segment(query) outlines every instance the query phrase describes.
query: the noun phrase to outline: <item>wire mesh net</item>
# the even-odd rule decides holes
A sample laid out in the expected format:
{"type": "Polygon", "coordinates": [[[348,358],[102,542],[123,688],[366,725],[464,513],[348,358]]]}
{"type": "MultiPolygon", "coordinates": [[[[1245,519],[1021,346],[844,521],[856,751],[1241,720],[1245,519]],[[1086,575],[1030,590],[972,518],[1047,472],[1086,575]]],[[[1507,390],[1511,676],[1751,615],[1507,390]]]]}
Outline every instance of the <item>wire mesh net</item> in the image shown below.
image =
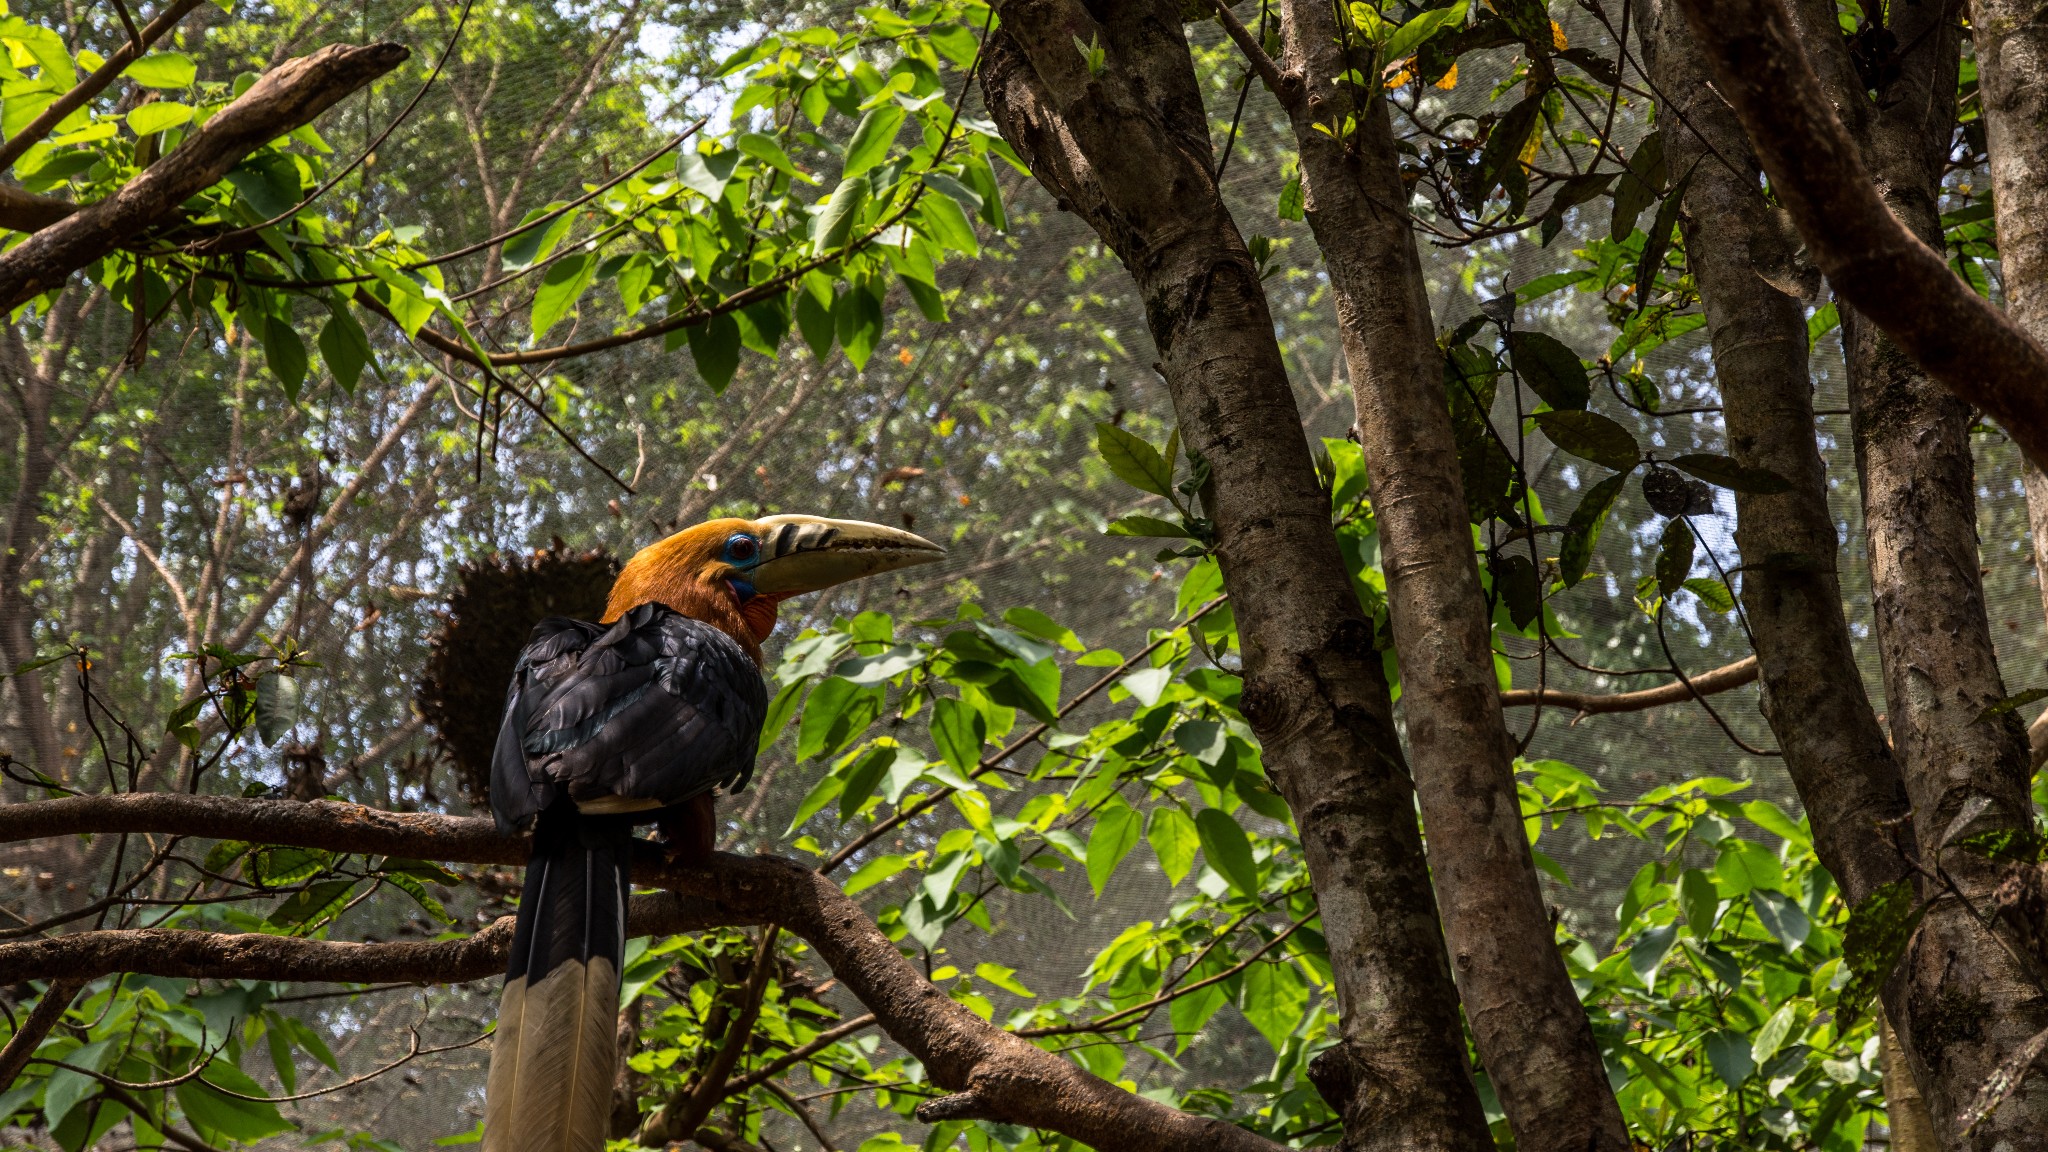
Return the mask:
{"type": "MultiPolygon", "coordinates": [[[[149,738],[183,682],[175,655],[201,636],[295,635],[318,659],[300,726],[280,746],[236,752],[221,776],[290,791],[295,782],[378,807],[473,810],[413,705],[441,605],[464,562],[555,546],[627,554],[679,525],[713,515],[798,511],[902,523],[950,547],[943,565],[786,609],[777,643],[834,614],[949,615],[958,601],[1036,606],[1092,643],[1130,651],[1170,618],[1179,570],[1100,530],[1104,518],[1142,505],[1094,459],[1094,422],[1113,419],[1159,443],[1174,421],[1134,289],[1110,253],[1023,175],[1005,174],[1010,231],[943,274],[960,296],[946,324],[901,307],[867,371],[787,347],[778,360],[750,356],[722,395],[699,385],[687,353],[655,341],[556,364],[517,379],[564,433],[515,405],[486,413],[433,362],[378,334],[382,372],[348,396],[329,384],[288,403],[246,343],[196,325],[159,332],[149,364],[120,381],[121,403],[83,428],[33,558],[39,643],[92,648],[100,691],[149,738]],[[181,603],[207,580],[219,590],[211,604],[181,603]]],[[[477,8],[441,75],[344,195],[360,231],[418,226],[439,251],[469,243],[640,160],[697,115],[720,116],[733,98],[712,63],[762,30],[854,20],[854,6],[626,3],[477,8]]],[[[1352,415],[1328,288],[1306,227],[1275,214],[1292,151],[1284,117],[1255,83],[1231,144],[1225,189],[1243,232],[1273,236],[1280,256],[1268,288],[1308,437],[1344,437],[1352,415]]],[[[1744,752],[1696,705],[1578,719],[1557,709],[1511,711],[1517,731],[1538,723],[1529,754],[1577,764],[1620,799],[1692,774],[1730,775],[1794,812],[1797,800],[1777,760],[1744,752]]],[[[367,0],[354,10],[281,5],[270,19],[242,20],[208,9],[185,46],[229,68],[258,67],[331,39],[398,38],[414,47],[414,72],[335,112],[323,130],[338,151],[362,150],[405,105],[463,17],[460,7],[367,0]]],[[[1035,991],[1074,988],[1095,953],[1132,921],[1172,916],[1172,886],[1137,866],[1096,897],[1072,874],[1054,881],[1065,903],[997,895],[992,935],[957,927],[946,939],[952,963],[1001,962],[1035,991]]],[[[481,1115],[483,1046],[422,1057],[354,1088],[291,1106],[305,1133],[366,1130],[409,1150],[470,1130],[481,1115]]],[[[324,1084],[384,1067],[409,1049],[474,1039],[493,1016],[495,982],[344,998],[309,989],[293,1009],[329,1029],[340,1068],[324,1084]]],[[[2000,437],[1979,438],[1978,494],[1987,611],[2012,690],[2041,674],[2043,629],[2016,452],[2000,437]]],[[[1656,550],[1657,521],[1632,483],[1620,500],[1587,584],[1554,605],[1586,663],[1625,668],[1660,663],[1655,632],[1629,595],[1656,550]]],[[[1420,242],[1438,326],[1452,328],[1488,300],[1576,266],[1572,250],[1607,221],[1586,207],[1547,246],[1525,232],[1458,247],[1420,242]]],[[[1881,701],[1839,340],[1823,335],[1811,360],[1850,617],[1871,699],[1881,701]]],[[[1542,842],[1571,882],[1545,876],[1545,892],[1577,932],[1606,943],[1619,890],[1647,856],[1624,841],[1559,837],[1542,842]]],[[[1134,1054],[1134,1080],[1244,1085],[1263,1076],[1271,1053],[1256,1030],[1227,1008],[1176,1069],[1134,1054]]],[[[773,850],[821,766],[790,762],[787,745],[770,752],[751,792],[724,803],[734,846],[773,850]]],[[[1615,332],[1599,298],[1564,290],[1523,305],[1515,323],[1553,333],[1588,359],[1608,350],[1615,332]]],[[[1706,331],[1698,328],[1643,357],[1670,410],[1716,403],[1706,331]]],[[[1678,661],[1694,672],[1729,664],[1748,652],[1735,618],[1681,606],[1671,634],[1678,661]]],[[[1506,52],[1466,62],[1456,87],[1415,96],[1428,121],[1486,112],[1509,65],[1506,52]]],[[[1220,148],[1244,74],[1212,23],[1190,26],[1220,148]]],[[[1660,453],[1722,450],[1717,414],[1645,416],[1607,408],[1660,453]]],[[[1663,678],[1592,675],[1514,651],[1514,683],[1615,692],[1663,678]]],[[[1553,518],[1591,481],[1585,464],[1534,449],[1530,471],[1553,518]]],[[[104,309],[77,334],[82,381],[121,358],[128,321],[104,309]]],[[[11,852],[7,863],[27,887],[61,888],[92,861],[11,852]]],[[[1750,687],[1713,698],[1728,729],[1755,748],[1772,747],[1750,687]]],[[[401,938],[419,927],[376,904],[341,921],[337,938],[401,938]]],[[[1736,568],[1731,498],[1695,520],[1719,566],[1736,568]]],[[[852,1102],[833,1124],[846,1143],[899,1121],[852,1102]]],[[[1615,137],[1629,145],[1651,125],[1647,102],[1623,99],[1615,137]]],[[[28,750],[28,722],[10,694],[0,745],[28,750]]],[[[89,765],[92,734],[70,723],[61,756],[89,765]]],[[[1611,55],[1601,28],[1581,16],[1562,32],[1611,55]]],[[[450,910],[471,922],[504,909],[471,893],[450,910]]],[[[483,264],[455,264],[450,281],[466,291],[492,274],[483,264]]],[[[503,328],[526,306],[515,292],[481,326],[503,328]]],[[[593,304],[575,330],[600,333],[618,318],[593,304]]],[[[75,692],[49,677],[59,716],[77,716],[75,692]]],[[[946,826],[925,823],[902,834],[928,840],[946,826]]],[[[776,1145],[808,1146],[791,1122],[776,1145]]]]}

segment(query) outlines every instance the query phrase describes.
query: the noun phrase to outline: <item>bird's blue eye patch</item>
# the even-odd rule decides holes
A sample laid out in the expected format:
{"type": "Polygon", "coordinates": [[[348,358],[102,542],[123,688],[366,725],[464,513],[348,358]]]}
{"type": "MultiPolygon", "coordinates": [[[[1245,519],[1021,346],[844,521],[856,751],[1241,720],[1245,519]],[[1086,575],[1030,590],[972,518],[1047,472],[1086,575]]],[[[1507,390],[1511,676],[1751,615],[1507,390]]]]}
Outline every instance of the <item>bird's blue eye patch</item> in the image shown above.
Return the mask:
{"type": "Polygon", "coordinates": [[[753,567],[759,561],[761,554],[760,544],[757,538],[748,533],[736,533],[726,540],[722,556],[726,562],[741,568],[753,567]]]}

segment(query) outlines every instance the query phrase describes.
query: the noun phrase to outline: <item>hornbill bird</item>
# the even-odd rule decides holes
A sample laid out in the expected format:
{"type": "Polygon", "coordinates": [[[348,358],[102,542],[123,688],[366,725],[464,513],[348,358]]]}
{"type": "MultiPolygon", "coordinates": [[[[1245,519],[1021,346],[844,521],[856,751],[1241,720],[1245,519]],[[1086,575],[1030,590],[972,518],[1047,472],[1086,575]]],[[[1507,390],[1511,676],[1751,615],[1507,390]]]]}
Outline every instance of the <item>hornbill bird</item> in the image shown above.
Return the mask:
{"type": "Polygon", "coordinates": [[[943,557],[939,547],[909,532],[869,523],[779,514],[758,520],[718,519],[684,530],[636,553],[617,576],[600,623],[552,617],[536,626],[516,665],[491,766],[491,808],[502,832],[532,828],[532,844],[488,1073],[483,1152],[598,1152],[607,1137],[616,1059],[615,1030],[633,825],[656,821],[674,856],[702,860],[712,851],[716,829],[713,796],[743,788],[752,771],[769,698],[761,675],[762,651],[782,599],[943,557]]]}

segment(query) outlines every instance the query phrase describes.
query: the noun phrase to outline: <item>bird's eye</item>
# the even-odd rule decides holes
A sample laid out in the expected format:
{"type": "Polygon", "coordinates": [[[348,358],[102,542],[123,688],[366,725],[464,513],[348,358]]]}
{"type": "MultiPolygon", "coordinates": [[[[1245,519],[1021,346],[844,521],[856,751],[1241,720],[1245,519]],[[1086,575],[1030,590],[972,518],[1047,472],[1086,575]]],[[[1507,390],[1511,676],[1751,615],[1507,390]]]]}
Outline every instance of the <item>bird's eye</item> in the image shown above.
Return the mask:
{"type": "Polygon", "coordinates": [[[758,553],[759,543],[751,536],[739,533],[729,539],[726,548],[727,558],[734,563],[743,564],[753,561],[758,553]]]}

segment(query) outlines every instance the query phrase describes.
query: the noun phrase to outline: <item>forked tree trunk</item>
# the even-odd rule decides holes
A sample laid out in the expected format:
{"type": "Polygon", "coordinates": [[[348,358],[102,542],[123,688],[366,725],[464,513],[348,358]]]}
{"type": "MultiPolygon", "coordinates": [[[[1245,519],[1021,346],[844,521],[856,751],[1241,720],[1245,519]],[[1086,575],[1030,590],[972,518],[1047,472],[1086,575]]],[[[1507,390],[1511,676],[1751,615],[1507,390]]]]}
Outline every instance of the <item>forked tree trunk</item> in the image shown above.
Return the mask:
{"type": "Polygon", "coordinates": [[[1385,98],[1359,100],[1340,78],[1370,64],[1348,58],[1328,0],[1287,0],[1283,7],[1284,89],[1300,157],[1306,212],[1330,279],[1378,526],[1393,637],[1400,663],[1407,734],[1438,902],[1457,986],[1484,1066],[1522,1152],[1625,1152],[1631,1144],[1589,1022],[1555,942],[1555,929],[1538,884],[1513,775],[1515,748],[1505,726],[1494,668],[1489,607],[1481,586],[1437,344],[1385,98]],[[1347,139],[1329,130],[1348,121],[1356,126],[1347,139]]]}
{"type": "MultiPolygon", "coordinates": [[[[1883,665],[1891,741],[1902,766],[1921,859],[1931,867],[1936,857],[1967,898],[1985,904],[2001,873],[1993,862],[1943,844],[1972,833],[2033,826],[2026,739],[2019,720],[2010,713],[1979,721],[1982,709],[2005,696],[1986,613],[1977,540],[1970,409],[1921,370],[1872,324],[1845,306],[1842,311],[1857,462],[1862,481],[1877,635],[1883,665]]],[[[1963,1141],[1957,1118],[2007,1057],[2048,1025],[2048,1000],[2015,960],[1951,898],[1934,904],[1894,977],[1894,997],[1903,985],[1904,1010],[1891,1017],[1945,1146],[2023,1152],[2048,1148],[2048,1082],[2034,1077],[1963,1141]]],[[[1894,213],[1925,242],[1942,245],[1938,192],[1953,129],[1960,32],[1947,4],[1891,5],[1892,35],[1918,49],[1901,55],[1901,74],[1871,100],[1850,64],[1830,0],[1800,0],[1791,6],[1804,45],[1894,213]]]]}
{"type": "MultiPolygon", "coordinates": [[[[2004,294],[2009,315],[2038,340],[2048,340],[2048,4],[2037,0],[1976,0],[1972,8],[1972,32],[1978,66],[1981,109],[1989,145],[1991,182],[2004,294]]],[[[2036,577],[2044,605],[2048,612],[2048,475],[2029,460],[2023,466],[2036,577]]]]}
{"type": "Polygon", "coordinates": [[[1207,119],[1175,2],[1081,4],[1078,0],[1017,0],[999,5],[1002,26],[987,48],[984,93],[1004,134],[1063,207],[1087,220],[1137,280],[1185,443],[1214,466],[1207,506],[1244,645],[1244,711],[1263,741],[1265,762],[1295,816],[1319,905],[1339,997],[1342,1040],[1337,1059],[1322,1063],[1316,1084],[1345,1117],[1348,1148],[1476,1150],[1492,1147],[1473,1083],[1386,685],[1371,635],[1340,559],[1255,266],[1216,188],[1207,119]],[[1075,41],[1104,49],[1104,66],[1092,75],[1075,41]]]}
{"type": "MultiPolygon", "coordinates": [[[[1709,87],[1706,66],[1682,15],[1659,2],[1646,13],[1642,42],[1659,90],[1673,104],[1663,122],[1669,170],[1690,173],[1684,224],[1687,263],[1700,289],[1711,339],[1729,452],[1741,465],[1770,471],[1792,483],[1782,494],[1736,493],[1742,601],[1758,650],[1763,709],[1811,823],[1817,855],[1852,904],[1912,873],[1895,840],[1911,847],[1910,808],[1902,774],[1864,689],[1842,603],[1838,564],[1842,549],[1827,502],[1825,469],[1816,438],[1806,321],[1800,300],[1763,278],[1792,270],[1800,243],[1789,222],[1763,195],[1758,163],[1734,114],[1709,87]]],[[[1894,1133],[1923,1131],[1929,1123],[1920,1094],[1891,1090],[1914,1083],[1901,1059],[1887,1065],[1887,1101],[1894,1133]]],[[[1888,987],[1887,1011],[1904,1011],[1904,984],[1888,987]]]]}

